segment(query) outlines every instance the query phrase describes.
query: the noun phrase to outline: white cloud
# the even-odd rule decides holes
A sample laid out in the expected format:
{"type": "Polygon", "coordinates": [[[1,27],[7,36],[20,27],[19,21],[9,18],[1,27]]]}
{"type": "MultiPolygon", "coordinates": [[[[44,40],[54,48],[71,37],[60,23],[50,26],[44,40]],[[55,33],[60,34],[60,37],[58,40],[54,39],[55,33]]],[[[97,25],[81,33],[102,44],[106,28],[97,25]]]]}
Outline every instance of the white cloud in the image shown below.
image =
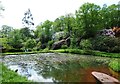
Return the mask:
{"type": "Polygon", "coordinates": [[[48,19],[49,20],[53,20],[62,15],[64,15],[68,13],[75,13],[75,9],[76,11],[83,3],[88,2],[94,3],[102,6],[105,3],[109,5],[113,4],[113,3],[117,4],[119,0],[1,0],[3,5],[4,7],[5,5],[5,10],[3,14],[4,16],[4,18],[0,18],[1,19],[0,22],[1,25],[5,24],[11,26],[15,27],[16,28],[21,28],[22,26],[22,21],[21,21],[24,16],[24,12],[29,8],[31,9],[31,13],[33,14],[33,18],[34,18],[35,25],[39,24],[39,23],[44,21],[48,19]]]}

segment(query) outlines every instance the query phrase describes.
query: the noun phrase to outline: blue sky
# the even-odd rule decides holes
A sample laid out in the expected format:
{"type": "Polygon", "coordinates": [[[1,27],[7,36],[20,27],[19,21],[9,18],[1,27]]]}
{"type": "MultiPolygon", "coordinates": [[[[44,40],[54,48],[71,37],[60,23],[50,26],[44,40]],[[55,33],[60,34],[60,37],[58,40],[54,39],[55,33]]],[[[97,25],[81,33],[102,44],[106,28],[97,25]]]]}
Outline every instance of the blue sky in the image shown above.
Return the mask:
{"type": "Polygon", "coordinates": [[[31,11],[31,12],[33,15],[35,26],[39,24],[40,22],[44,22],[46,20],[54,21],[56,18],[69,13],[73,13],[74,14],[76,9],[77,10],[78,10],[80,6],[84,3],[89,2],[94,3],[101,6],[104,4],[110,5],[113,4],[118,4],[118,3],[120,0],[1,0],[0,1],[2,1],[2,5],[5,7],[5,11],[1,13],[4,16],[0,17],[0,26],[2,25],[6,25],[11,26],[15,28],[21,28],[23,27],[22,23],[22,19],[24,16],[24,12],[28,10],[29,7],[31,11]]]}

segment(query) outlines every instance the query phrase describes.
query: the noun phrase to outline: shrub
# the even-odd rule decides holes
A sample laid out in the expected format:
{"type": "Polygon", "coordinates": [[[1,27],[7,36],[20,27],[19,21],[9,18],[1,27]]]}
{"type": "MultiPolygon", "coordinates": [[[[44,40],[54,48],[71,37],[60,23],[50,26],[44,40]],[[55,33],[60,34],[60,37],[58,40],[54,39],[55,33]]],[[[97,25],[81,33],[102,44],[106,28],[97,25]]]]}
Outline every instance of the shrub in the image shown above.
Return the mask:
{"type": "Polygon", "coordinates": [[[67,49],[67,45],[62,45],[61,49],[67,49]]]}
{"type": "Polygon", "coordinates": [[[88,39],[83,39],[80,43],[80,48],[85,49],[92,49],[92,45],[90,40],[88,39]]]}
{"type": "Polygon", "coordinates": [[[120,52],[120,38],[111,37],[107,36],[98,36],[100,37],[96,37],[93,42],[92,44],[94,49],[97,50],[108,52],[120,52]]]}
{"type": "Polygon", "coordinates": [[[37,50],[37,51],[41,49],[41,45],[42,45],[40,41],[39,41],[36,46],[37,50]]]}
{"type": "Polygon", "coordinates": [[[7,51],[9,50],[12,49],[12,45],[11,47],[8,43],[8,39],[6,38],[0,38],[0,46],[4,48],[6,52],[7,51]]]}
{"type": "Polygon", "coordinates": [[[54,42],[53,40],[52,40],[48,42],[48,49],[51,49],[52,45],[54,42]]]}
{"type": "Polygon", "coordinates": [[[25,42],[25,46],[24,44],[25,48],[32,49],[34,49],[32,48],[36,46],[36,42],[35,39],[29,39],[25,42]]]}
{"type": "Polygon", "coordinates": [[[76,48],[76,39],[75,38],[71,38],[71,43],[70,48],[76,48]]]}

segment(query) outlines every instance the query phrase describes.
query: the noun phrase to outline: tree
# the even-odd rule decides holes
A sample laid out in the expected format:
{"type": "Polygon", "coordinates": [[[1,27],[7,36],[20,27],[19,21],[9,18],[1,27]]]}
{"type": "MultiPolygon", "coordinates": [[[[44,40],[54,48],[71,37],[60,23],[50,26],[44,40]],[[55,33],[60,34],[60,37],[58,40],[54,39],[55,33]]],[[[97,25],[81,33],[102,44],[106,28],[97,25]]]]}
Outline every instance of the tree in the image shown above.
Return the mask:
{"type": "Polygon", "coordinates": [[[64,28],[67,33],[67,36],[72,36],[73,27],[76,25],[74,25],[75,23],[75,19],[73,15],[74,14],[69,13],[71,14],[67,14],[64,19],[65,27],[66,28],[64,28]]]}
{"type": "Polygon", "coordinates": [[[31,12],[29,8],[28,11],[27,11],[23,14],[25,15],[22,20],[22,25],[23,23],[24,27],[30,28],[34,26],[33,18],[31,12]]]}
{"type": "Polygon", "coordinates": [[[23,44],[22,46],[22,41],[20,33],[20,30],[16,29],[13,29],[15,30],[11,32],[8,39],[8,44],[13,47],[13,48],[18,49],[22,48],[23,44]]]}
{"type": "Polygon", "coordinates": [[[79,44],[81,40],[81,39],[86,38],[94,37],[95,36],[97,31],[98,31],[99,27],[99,20],[100,22],[99,16],[100,6],[96,5],[92,3],[86,3],[84,4],[80,7],[78,11],[77,10],[75,14],[76,16],[76,21],[77,29],[79,33],[79,37],[78,35],[79,38],[77,42],[77,45],[79,45],[79,44]]]}
{"type": "Polygon", "coordinates": [[[34,31],[30,29],[33,28],[34,25],[32,13],[31,12],[29,8],[28,11],[27,10],[24,14],[23,20],[22,18],[22,23],[24,27],[24,28],[21,29],[20,32],[23,40],[25,41],[25,39],[32,38],[34,34],[34,31]]]}
{"type": "Polygon", "coordinates": [[[57,32],[63,31],[65,27],[64,17],[65,18],[64,16],[59,16],[61,17],[56,18],[54,22],[53,23],[54,33],[57,32]]]}
{"type": "Polygon", "coordinates": [[[45,21],[45,22],[38,26],[37,25],[37,30],[35,31],[37,36],[39,37],[37,38],[40,38],[42,43],[46,43],[51,40],[53,32],[52,29],[53,31],[52,26],[53,22],[52,22],[48,20],[45,21]]]}
{"type": "Polygon", "coordinates": [[[24,47],[27,49],[34,49],[32,48],[36,46],[36,41],[33,39],[29,39],[25,42],[24,47]]]}
{"type": "Polygon", "coordinates": [[[25,27],[27,28],[24,28],[20,29],[20,31],[21,39],[25,41],[29,38],[32,38],[33,37],[29,28],[25,27]]]}
{"type": "Polygon", "coordinates": [[[1,31],[0,29],[1,35],[1,37],[8,37],[11,31],[13,31],[13,27],[7,26],[8,25],[3,25],[1,31]]]}

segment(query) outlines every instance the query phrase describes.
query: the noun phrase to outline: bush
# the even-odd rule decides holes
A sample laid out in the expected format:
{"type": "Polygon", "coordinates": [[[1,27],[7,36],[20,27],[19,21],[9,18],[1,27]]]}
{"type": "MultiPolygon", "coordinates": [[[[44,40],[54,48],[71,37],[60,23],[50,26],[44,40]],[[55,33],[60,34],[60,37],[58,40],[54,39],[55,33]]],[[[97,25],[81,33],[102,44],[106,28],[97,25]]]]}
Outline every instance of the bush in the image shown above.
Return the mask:
{"type": "Polygon", "coordinates": [[[12,49],[12,45],[11,47],[8,43],[8,39],[6,38],[0,38],[0,46],[4,49],[6,50],[4,51],[7,51],[11,49],[12,49]]]}
{"type": "Polygon", "coordinates": [[[83,49],[92,49],[92,45],[90,40],[88,39],[83,39],[80,43],[80,48],[83,49]]]}
{"type": "Polygon", "coordinates": [[[52,45],[54,42],[53,40],[52,40],[48,42],[48,49],[51,49],[52,45]]]}
{"type": "Polygon", "coordinates": [[[41,42],[38,42],[36,46],[37,51],[41,49],[41,44],[42,46],[41,42]]]}
{"type": "Polygon", "coordinates": [[[61,49],[67,49],[67,45],[62,45],[61,49]]]}
{"type": "Polygon", "coordinates": [[[96,37],[92,44],[94,49],[97,50],[108,52],[120,52],[120,38],[111,37],[107,36],[98,36],[100,37],[96,37]]]}
{"type": "Polygon", "coordinates": [[[25,42],[24,46],[26,46],[24,47],[31,50],[32,49],[36,46],[36,42],[35,39],[29,39],[25,42]]]}
{"type": "Polygon", "coordinates": [[[70,48],[76,48],[76,39],[75,38],[71,38],[71,43],[70,48]]]}

